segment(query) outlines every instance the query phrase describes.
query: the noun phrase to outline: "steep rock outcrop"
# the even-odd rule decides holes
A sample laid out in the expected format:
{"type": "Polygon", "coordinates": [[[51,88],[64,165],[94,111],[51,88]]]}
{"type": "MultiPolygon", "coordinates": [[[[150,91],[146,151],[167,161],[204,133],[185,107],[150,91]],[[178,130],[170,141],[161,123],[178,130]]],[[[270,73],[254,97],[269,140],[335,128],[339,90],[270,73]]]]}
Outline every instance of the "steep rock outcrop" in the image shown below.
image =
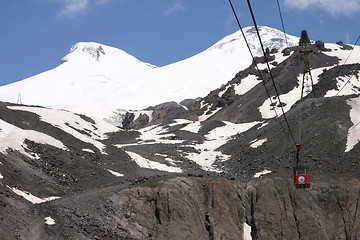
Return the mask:
{"type": "Polygon", "coordinates": [[[121,215],[120,225],[125,226],[131,236],[140,239],[232,239],[238,239],[242,236],[243,230],[242,228],[245,216],[245,209],[241,200],[244,195],[244,188],[239,184],[232,184],[227,180],[223,178],[190,178],[180,177],[158,182],[155,187],[140,187],[124,190],[118,194],[114,194],[110,199],[113,203],[116,210],[114,217],[119,218],[121,215]]]}
{"type": "Polygon", "coordinates": [[[351,179],[347,180],[336,179],[327,181],[315,182],[311,189],[295,189],[290,182],[280,178],[265,178],[253,182],[249,184],[247,191],[250,197],[252,219],[251,224],[253,230],[252,234],[255,239],[356,239],[360,234],[360,220],[357,216],[360,214],[359,201],[360,181],[351,179]]]}
{"type": "Polygon", "coordinates": [[[356,239],[360,234],[360,209],[359,205],[360,189],[360,179],[342,178],[329,178],[315,181],[310,189],[296,189],[289,179],[281,177],[268,177],[257,179],[245,184],[228,180],[224,178],[214,178],[178,177],[154,183],[148,182],[141,186],[124,190],[109,197],[112,214],[108,217],[113,218],[122,229],[126,229],[126,236],[137,239],[244,239],[244,223],[248,223],[251,227],[251,233],[252,239],[356,239]]]}

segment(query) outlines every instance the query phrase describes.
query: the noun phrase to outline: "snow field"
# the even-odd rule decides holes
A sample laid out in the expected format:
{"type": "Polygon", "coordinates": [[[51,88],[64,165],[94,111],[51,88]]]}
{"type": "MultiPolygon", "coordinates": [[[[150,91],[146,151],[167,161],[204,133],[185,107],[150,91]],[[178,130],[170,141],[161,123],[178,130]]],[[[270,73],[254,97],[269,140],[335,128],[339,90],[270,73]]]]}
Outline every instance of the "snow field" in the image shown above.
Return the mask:
{"type": "MultiPolygon", "coordinates": [[[[138,110],[165,102],[174,101],[179,102],[188,98],[204,97],[211,91],[230,80],[240,71],[249,66],[252,60],[240,30],[219,41],[209,48],[198,54],[178,62],[161,67],[157,67],[140,61],[134,57],[119,49],[92,42],[81,42],[74,45],[68,54],[62,59],[63,63],[55,68],[21,81],[1,87],[0,94],[2,101],[16,102],[20,93],[24,104],[30,105],[53,106],[94,106],[138,110]]],[[[274,48],[280,48],[285,46],[284,33],[268,27],[259,27],[265,47],[274,48]]],[[[258,56],[263,54],[259,50],[258,40],[253,27],[246,27],[245,31],[254,55],[258,56]]],[[[293,45],[298,42],[298,37],[288,36],[288,41],[293,45]]]]}
{"type": "Polygon", "coordinates": [[[95,124],[86,121],[79,116],[73,113],[67,111],[50,109],[48,108],[32,107],[12,106],[8,106],[9,109],[32,112],[40,116],[40,120],[49,123],[55,127],[59,128],[75,137],[84,142],[90,143],[100,150],[101,153],[106,154],[104,151],[105,145],[95,139],[99,139],[101,140],[106,138],[105,133],[118,130],[118,128],[104,121],[100,121],[95,124]],[[81,133],[78,131],[84,131],[91,135],[89,136],[81,133]]]}
{"type": "MultiPolygon", "coordinates": [[[[340,45],[327,43],[325,47],[332,50],[329,52],[324,52],[324,54],[331,56],[337,57],[341,60],[339,64],[341,65],[346,64],[354,64],[359,63],[360,50],[360,46],[350,45],[354,50],[343,50],[340,45]]],[[[340,96],[345,95],[357,94],[360,93],[358,87],[360,87],[360,81],[353,75],[350,79],[350,75],[345,77],[339,77],[337,80],[337,86],[339,90],[342,89],[340,93],[338,90],[331,90],[326,93],[325,97],[331,97],[337,94],[340,96]]]]}
{"type": "Polygon", "coordinates": [[[191,122],[186,126],[180,129],[182,130],[191,132],[196,133],[198,133],[199,129],[200,131],[201,126],[201,122],[199,121],[194,121],[196,122],[191,122]]]}
{"type": "Polygon", "coordinates": [[[141,136],[139,138],[140,142],[136,143],[135,145],[141,144],[154,143],[154,142],[168,144],[181,143],[184,141],[180,140],[171,140],[171,136],[172,137],[176,136],[173,134],[168,134],[167,131],[167,127],[165,126],[161,126],[157,125],[155,126],[151,126],[144,128],[140,129],[141,136]]]}
{"type": "Polygon", "coordinates": [[[35,196],[28,192],[20,190],[14,187],[13,188],[8,186],[7,187],[16,194],[24,198],[28,201],[32,203],[33,204],[39,204],[50,201],[55,200],[60,198],[61,197],[56,197],[40,198],[35,196]]]}
{"type": "Polygon", "coordinates": [[[204,170],[211,171],[220,171],[211,165],[217,160],[227,160],[229,156],[221,153],[222,152],[215,150],[218,148],[228,142],[231,138],[233,136],[239,133],[244,132],[260,122],[255,122],[239,124],[235,124],[227,121],[222,121],[227,125],[220,127],[216,128],[211,131],[205,136],[206,140],[201,144],[194,144],[193,147],[201,153],[184,153],[185,157],[203,167],[204,170]]]}
{"type": "Polygon", "coordinates": [[[242,95],[249,91],[250,90],[258,84],[261,83],[261,80],[258,80],[257,76],[253,75],[250,75],[245,78],[241,80],[241,84],[236,85],[234,88],[237,95],[242,95]]]}
{"type": "MultiPolygon", "coordinates": [[[[283,106],[284,112],[285,112],[289,111],[292,106],[301,98],[301,94],[302,84],[303,74],[300,74],[298,77],[299,86],[294,88],[294,89],[285,94],[279,95],[281,102],[286,104],[286,106],[283,106]]],[[[263,104],[259,108],[259,110],[261,114],[264,119],[268,119],[276,117],[276,112],[279,117],[283,114],[281,108],[282,107],[278,107],[279,103],[277,97],[275,100],[272,96],[272,102],[277,104],[275,105],[277,106],[271,106],[271,102],[269,98],[266,99],[263,104]]],[[[323,71],[323,70],[327,68],[326,67],[322,68],[312,69],[313,83],[314,85],[318,83],[318,77],[323,71]]],[[[304,92],[303,96],[305,96],[309,93],[305,92],[304,92]]],[[[304,90],[306,90],[307,86],[306,87],[305,85],[304,90]]]]}
{"type": "MultiPolygon", "coordinates": [[[[359,61],[358,57],[360,54],[360,47],[355,45],[352,53],[349,58],[350,50],[343,50],[339,48],[342,46],[335,44],[325,44],[325,47],[333,50],[329,52],[324,52],[324,54],[331,56],[340,57],[342,64],[346,61],[347,64],[358,63],[359,61]]],[[[283,109],[286,113],[301,97],[302,82],[303,74],[298,75],[298,81],[300,85],[289,92],[290,93],[280,95],[281,101],[287,104],[283,109]]],[[[275,110],[279,116],[283,114],[280,107],[271,107],[270,104],[271,103],[268,98],[259,109],[263,118],[268,119],[276,116],[275,110]]],[[[357,93],[359,93],[360,91],[353,86],[360,87],[360,82],[354,76],[346,87],[342,90],[340,95],[347,95],[357,93]]],[[[319,79],[319,75],[325,70],[329,70],[329,67],[321,67],[323,68],[311,69],[311,71],[313,78],[313,85],[317,84],[319,79]]],[[[349,79],[349,77],[340,77],[337,82],[338,89],[341,89],[349,79]]],[[[325,97],[330,97],[334,96],[339,92],[336,90],[331,90],[326,93],[325,97]]],[[[306,84],[303,89],[306,90],[307,86],[306,84]]],[[[272,101],[278,103],[278,99],[272,101]]],[[[304,91],[304,96],[308,95],[304,91]]]]}
{"type": "Polygon", "coordinates": [[[358,79],[354,76],[353,75],[350,79],[350,76],[346,76],[348,77],[339,77],[337,80],[337,88],[340,90],[336,90],[334,89],[330,90],[326,93],[325,97],[331,97],[336,96],[336,93],[339,96],[355,94],[359,94],[360,92],[358,88],[360,85],[359,79],[358,79]],[[341,90],[340,92],[338,91],[341,90]]]}
{"type": "Polygon", "coordinates": [[[30,130],[24,130],[8,123],[0,119],[0,151],[6,154],[6,150],[10,148],[19,151],[23,154],[29,157],[33,158],[35,157],[26,151],[25,152],[26,146],[25,148],[24,143],[25,139],[29,139],[29,140],[43,144],[47,144],[51,145],[60,149],[67,150],[67,149],[63,143],[52,137],[42,133],[36,131],[30,130]]]}
{"type": "Polygon", "coordinates": [[[332,56],[337,57],[341,59],[340,65],[343,64],[348,64],[359,63],[360,50],[360,46],[354,45],[349,45],[355,49],[351,50],[345,50],[341,49],[341,45],[330,43],[325,43],[325,48],[331,49],[331,51],[327,52],[322,52],[325,54],[329,56],[332,56]]]}
{"type": "Polygon", "coordinates": [[[106,107],[86,106],[51,106],[52,109],[63,110],[65,110],[73,113],[82,114],[87,116],[91,118],[95,121],[97,125],[102,125],[102,128],[104,132],[110,132],[114,131],[114,126],[118,126],[122,127],[122,118],[120,119],[116,119],[116,117],[120,117],[126,114],[129,111],[124,110],[106,107]],[[107,130],[105,129],[110,128],[107,130]]]}
{"type": "Polygon", "coordinates": [[[208,110],[211,106],[207,104],[207,110],[205,110],[203,115],[199,116],[198,117],[198,121],[200,121],[201,122],[206,120],[212,116],[216,113],[221,110],[221,107],[220,107],[215,110],[210,114],[206,114],[208,110]]]}
{"type": "Polygon", "coordinates": [[[347,102],[349,106],[351,106],[350,114],[350,118],[353,124],[353,126],[349,128],[345,152],[347,152],[351,150],[356,144],[360,142],[360,97],[356,97],[358,98],[349,99],[347,102]]]}
{"type": "Polygon", "coordinates": [[[155,169],[163,171],[179,173],[182,172],[182,169],[177,167],[169,166],[156,162],[148,160],[137,154],[129,151],[126,151],[127,154],[136,162],[139,167],[144,168],[155,169]]]}
{"type": "MultiPolygon", "coordinates": [[[[270,64],[276,61],[277,63],[278,64],[279,64],[286,60],[292,53],[291,51],[290,54],[286,56],[284,56],[282,52],[284,49],[285,48],[280,48],[277,53],[273,54],[269,54],[272,56],[275,56],[275,58],[274,60],[269,62],[270,69],[274,68],[274,65],[270,64]]],[[[259,70],[263,70],[268,68],[266,63],[259,63],[261,64],[257,64],[257,66],[259,70]]]]}
{"type": "MultiPolygon", "coordinates": [[[[255,122],[239,124],[234,124],[230,122],[224,121],[225,126],[214,129],[205,136],[206,140],[200,144],[195,143],[191,146],[200,152],[198,153],[191,153],[179,151],[182,156],[194,162],[203,167],[203,170],[220,172],[220,170],[212,166],[216,160],[220,160],[224,161],[228,159],[229,155],[225,155],[218,151],[216,149],[228,142],[231,138],[233,136],[237,134],[248,130],[261,122],[255,122]]],[[[168,144],[179,144],[183,143],[183,140],[172,140],[169,137],[176,135],[166,133],[168,126],[174,126],[180,124],[187,123],[189,124],[180,129],[196,133],[198,133],[201,126],[201,122],[193,122],[188,120],[176,119],[175,122],[167,126],[158,126],[160,125],[146,127],[140,130],[141,136],[138,138],[139,142],[132,144],[119,144],[114,146],[121,148],[127,146],[159,143],[168,144]]],[[[141,167],[148,168],[152,168],[160,170],[176,172],[182,169],[173,168],[166,165],[151,161],[129,151],[126,151],[136,162],[141,167]]],[[[164,157],[167,162],[172,166],[176,165],[176,162],[168,156],[157,154],[160,156],[164,157]]]]}

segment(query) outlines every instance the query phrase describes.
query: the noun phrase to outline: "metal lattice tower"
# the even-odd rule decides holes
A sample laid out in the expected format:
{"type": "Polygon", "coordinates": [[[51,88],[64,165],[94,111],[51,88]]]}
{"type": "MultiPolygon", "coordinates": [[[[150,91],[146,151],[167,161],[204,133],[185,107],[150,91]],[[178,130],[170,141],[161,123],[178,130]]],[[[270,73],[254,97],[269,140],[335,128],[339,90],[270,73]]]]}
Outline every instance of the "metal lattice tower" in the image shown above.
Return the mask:
{"type": "Polygon", "coordinates": [[[17,104],[22,105],[21,96],[21,94],[19,93],[17,101],[17,104]]]}
{"type": "Polygon", "coordinates": [[[306,87],[305,91],[308,95],[311,91],[315,94],[313,90],[314,90],[314,86],[312,77],[311,72],[309,60],[309,54],[313,51],[310,48],[311,43],[306,30],[302,30],[300,39],[299,44],[301,48],[300,53],[303,53],[304,59],[304,66],[303,77],[301,85],[302,86],[301,95],[301,99],[303,98],[304,94],[304,88],[306,87]]]}

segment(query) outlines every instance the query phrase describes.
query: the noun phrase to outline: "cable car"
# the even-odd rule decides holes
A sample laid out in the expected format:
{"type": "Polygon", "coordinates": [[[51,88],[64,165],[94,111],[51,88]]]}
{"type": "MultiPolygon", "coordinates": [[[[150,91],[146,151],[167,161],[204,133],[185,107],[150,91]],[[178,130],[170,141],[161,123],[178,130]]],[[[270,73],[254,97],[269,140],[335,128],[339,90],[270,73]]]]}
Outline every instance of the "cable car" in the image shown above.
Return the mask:
{"type": "Polygon", "coordinates": [[[296,188],[309,188],[311,183],[310,181],[309,168],[307,167],[301,166],[298,166],[294,167],[294,184],[296,188]]]}

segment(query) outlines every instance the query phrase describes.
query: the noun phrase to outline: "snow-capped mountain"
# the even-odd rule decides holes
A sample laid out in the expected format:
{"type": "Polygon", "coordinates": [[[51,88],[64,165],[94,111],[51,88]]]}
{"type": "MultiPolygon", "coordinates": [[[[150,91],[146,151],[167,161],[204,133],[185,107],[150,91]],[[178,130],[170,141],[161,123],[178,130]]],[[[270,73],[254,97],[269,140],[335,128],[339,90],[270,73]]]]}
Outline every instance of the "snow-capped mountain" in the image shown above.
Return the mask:
{"type": "MultiPolygon", "coordinates": [[[[96,106],[123,109],[141,109],[167,101],[181,101],[188,98],[202,97],[212,90],[232,79],[237,72],[249,66],[252,60],[240,30],[222,39],[206,50],[190,58],[162,67],[156,67],[150,64],[142,62],[134,57],[119,49],[92,42],[83,42],[75,44],[66,56],[61,59],[62,64],[53,69],[15,83],[0,87],[0,101],[16,102],[20,99],[23,104],[28,104],[47,106],[96,106]]],[[[298,44],[298,38],[287,35],[287,42],[285,36],[281,31],[267,27],[260,27],[260,32],[265,46],[270,49],[285,47],[287,43],[292,46],[298,44]]],[[[254,27],[244,28],[245,35],[255,56],[261,55],[258,41],[254,27]]]]}
{"type": "MultiPolygon", "coordinates": [[[[106,86],[117,87],[117,76],[139,77],[140,83],[145,71],[153,78],[168,77],[175,81],[178,76],[171,76],[175,72],[182,76],[191,76],[193,69],[200,83],[213,79],[215,86],[200,99],[184,101],[180,104],[168,102],[140,111],[115,111],[111,108],[99,108],[69,107],[65,110],[0,102],[0,210],[1,214],[0,239],[157,239],[176,238],[217,239],[225,228],[231,239],[243,239],[243,235],[260,239],[282,239],[284,235],[291,239],[312,236],[317,239],[330,239],[326,232],[333,232],[333,238],[354,237],[359,236],[359,185],[360,115],[359,46],[317,42],[311,45],[310,65],[314,85],[300,102],[304,65],[302,48],[298,46],[271,51],[267,54],[281,100],[276,99],[273,83],[269,79],[269,72],[262,57],[255,59],[262,77],[252,63],[220,85],[211,77],[213,67],[219,65],[224,68],[238,64],[236,54],[246,50],[237,47],[240,38],[234,33],[207,50],[189,59],[160,68],[142,62],[120,50],[93,43],[78,43],[63,59],[59,67],[19,83],[18,87],[42,87],[47,81],[55,86],[45,85],[54,96],[63,97],[61,105],[83,98],[93,104],[93,100],[82,93],[72,96],[62,91],[83,91],[87,83],[89,95],[100,101],[108,97],[114,101],[114,90],[106,86]],[[281,115],[280,106],[284,108],[292,134],[302,144],[300,162],[310,168],[312,186],[308,189],[296,189],[291,182],[295,154],[294,145],[284,132],[284,119],[281,115]],[[232,222],[237,219],[230,229],[218,222],[232,222]],[[95,94],[90,86],[97,86],[100,94],[95,94]],[[338,219],[355,224],[338,224],[338,219]],[[122,123],[122,129],[114,126],[113,122],[122,123]],[[309,219],[317,219],[314,224],[308,225],[309,219]],[[290,212],[293,217],[282,220],[290,212]],[[272,104],[263,86],[267,87],[272,104]],[[227,56],[233,61],[224,63],[227,56]],[[107,89],[109,94],[100,96],[107,89]],[[280,117],[275,118],[275,109],[280,117]],[[202,235],[196,235],[200,228],[202,235]]],[[[264,37],[268,44],[275,43],[269,29],[264,37]]],[[[134,91],[132,81],[124,83],[137,97],[142,92],[134,91]]],[[[150,98],[143,92],[146,103],[160,99],[157,95],[150,98]]],[[[175,89],[171,84],[160,81],[164,88],[175,89]]],[[[53,99],[47,94],[48,99],[39,96],[39,101],[48,102],[53,99]]],[[[252,28],[245,30],[250,38],[252,28]]],[[[255,51],[257,45],[249,45],[255,51]]],[[[194,79],[188,78],[186,85],[194,79]]],[[[178,96],[185,98],[182,91],[178,96]]]]}

